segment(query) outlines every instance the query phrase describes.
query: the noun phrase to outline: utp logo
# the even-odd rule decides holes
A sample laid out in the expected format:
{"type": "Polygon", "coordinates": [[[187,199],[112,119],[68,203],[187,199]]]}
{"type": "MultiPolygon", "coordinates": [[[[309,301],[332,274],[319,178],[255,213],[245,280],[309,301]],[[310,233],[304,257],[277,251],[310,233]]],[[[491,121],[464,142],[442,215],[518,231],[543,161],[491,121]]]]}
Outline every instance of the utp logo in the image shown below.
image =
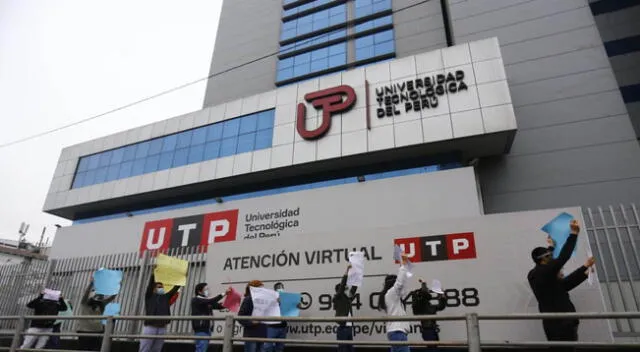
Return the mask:
{"type": "Polygon", "coordinates": [[[460,233],[431,236],[395,239],[394,244],[400,246],[404,252],[408,254],[409,258],[412,262],[438,261],[447,260],[473,259],[477,257],[475,248],[474,233],[471,232],[467,233],[460,233]]]}
{"type": "Polygon", "coordinates": [[[238,209],[220,212],[210,213],[201,215],[153,221],[145,223],[142,237],[140,245],[140,256],[147,250],[162,251],[172,248],[203,245],[205,249],[210,244],[214,243],[232,241],[236,240],[238,216],[238,209]]]}
{"type": "Polygon", "coordinates": [[[314,140],[320,138],[329,131],[331,124],[331,118],[333,114],[347,111],[356,103],[356,95],[354,89],[347,85],[343,85],[326,89],[306,94],[303,98],[317,109],[322,110],[322,121],[319,127],[313,130],[306,130],[306,107],[305,103],[299,103],[297,107],[296,123],[297,131],[302,138],[308,140],[314,140]]]}

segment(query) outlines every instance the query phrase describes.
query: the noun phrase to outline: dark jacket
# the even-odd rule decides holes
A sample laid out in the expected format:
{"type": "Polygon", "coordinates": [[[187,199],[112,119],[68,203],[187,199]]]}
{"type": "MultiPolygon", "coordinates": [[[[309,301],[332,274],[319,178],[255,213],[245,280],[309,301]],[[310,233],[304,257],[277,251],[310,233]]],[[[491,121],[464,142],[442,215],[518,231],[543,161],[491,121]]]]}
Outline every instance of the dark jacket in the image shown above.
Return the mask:
{"type": "MultiPolygon", "coordinates": [[[[333,297],[333,304],[335,312],[335,317],[345,317],[350,315],[353,316],[352,306],[352,302],[355,298],[355,295],[357,290],[357,286],[352,286],[350,289],[348,295],[346,291],[347,275],[344,275],[341,280],[339,284],[338,289],[336,293],[333,297]]],[[[337,323],[341,326],[346,325],[345,321],[337,323]]]]}
{"type": "MultiPolygon", "coordinates": [[[[170,316],[170,298],[179,290],[179,286],[175,286],[168,293],[160,294],[155,293],[155,276],[152,274],[150,279],[145,298],[145,311],[148,316],[170,316]]],[[[144,326],[164,327],[171,322],[168,320],[150,320],[144,322],[144,326]]]]}
{"type": "MultiPolygon", "coordinates": [[[[240,320],[239,322],[244,328],[243,337],[267,337],[267,326],[263,323],[254,323],[248,320],[240,320]]],[[[239,309],[238,316],[251,316],[253,312],[253,305],[252,301],[251,296],[245,296],[243,300],[239,309]]]]}
{"type": "MultiPolygon", "coordinates": [[[[29,308],[34,309],[34,315],[39,316],[57,316],[59,312],[64,311],[68,308],[62,297],[58,301],[48,300],[44,300],[42,293],[38,297],[31,301],[25,305],[29,308]]],[[[56,319],[46,320],[32,320],[30,324],[31,327],[40,328],[52,328],[56,319]]]]}
{"type": "MultiPolygon", "coordinates": [[[[569,275],[563,278],[558,277],[559,273],[570,257],[576,245],[577,239],[577,235],[570,235],[563,247],[558,258],[551,260],[547,265],[538,264],[528,273],[528,280],[534,294],[538,301],[539,310],[541,313],[552,312],[575,312],[576,310],[569,296],[569,291],[581,284],[589,276],[584,272],[588,269],[583,265],[569,275]]],[[[573,324],[578,325],[578,320],[572,320],[573,324]]]]}
{"type": "MultiPolygon", "coordinates": [[[[434,315],[438,312],[444,310],[446,306],[446,300],[444,295],[437,295],[438,304],[436,305],[432,304],[432,296],[424,281],[420,287],[422,288],[413,291],[407,296],[411,298],[412,310],[414,315],[434,315]]],[[[435,320],[422,320],[421,325],[423,329],[430,328],[437,328],[437,324],[435,320]]]]}
{"type": "MultiPolygon", "coordinates": [[[[192,298],[191,305],[191,316],[213,316],[213,310],[220,310],[225,308],[218,302],[223,298],[223,295],[219,295],[212,298],[209,298],[201,296],[197,296],[192,298]]],[[[212,330],[211,320],[207,319],[203,319],[201,320],[192,320],[192,327],[195,332],[201,332],[210,333],[212,330]]]]}

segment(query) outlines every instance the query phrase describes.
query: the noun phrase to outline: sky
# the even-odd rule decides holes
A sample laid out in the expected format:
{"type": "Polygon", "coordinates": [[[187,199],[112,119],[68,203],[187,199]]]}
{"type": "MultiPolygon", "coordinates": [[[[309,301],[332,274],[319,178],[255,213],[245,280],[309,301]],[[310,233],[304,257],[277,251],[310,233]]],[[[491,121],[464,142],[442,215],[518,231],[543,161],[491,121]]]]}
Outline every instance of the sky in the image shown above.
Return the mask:
{"type": "MultiPolygon", "coordinates": [[[[191,0],[185,1],[143,0],[0,0],[0,145],[104,112],[208,75],[216,34],[222,0],[191,0]]],[[[45,236],[53,239],[56,224],[68,226],[70,221],[41,212],[61,148],[200,109],[204,98],[205,81],[113,114],[39,138],[0,149],[0,238],[17,240],[21,221],[30,224],[27,240],[39,241],[43,226],[47,228],[45,236]]]]}

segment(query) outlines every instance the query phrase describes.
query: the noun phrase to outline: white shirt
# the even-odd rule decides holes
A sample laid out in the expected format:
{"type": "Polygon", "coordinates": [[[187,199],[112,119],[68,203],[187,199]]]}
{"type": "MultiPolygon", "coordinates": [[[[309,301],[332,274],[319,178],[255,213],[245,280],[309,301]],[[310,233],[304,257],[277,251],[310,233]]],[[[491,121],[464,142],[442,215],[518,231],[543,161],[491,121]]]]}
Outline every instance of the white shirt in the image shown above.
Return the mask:
{"type": "MultiPolygon", "coordinates": [[[[393,286],[385,295],[385,301],[387,308],[386,312],[390,316],[405,316],[407,315],[402,302],[402,298],[408,295],[405,285],[408,271],[404,266],[401,266],[398,272],[397,279],[393,286]]],[[[406,321],[386,322],[386,327],[387,333],[395,331],[401,331],[407,333],[410,331],[410,322],[406,321]]]]}

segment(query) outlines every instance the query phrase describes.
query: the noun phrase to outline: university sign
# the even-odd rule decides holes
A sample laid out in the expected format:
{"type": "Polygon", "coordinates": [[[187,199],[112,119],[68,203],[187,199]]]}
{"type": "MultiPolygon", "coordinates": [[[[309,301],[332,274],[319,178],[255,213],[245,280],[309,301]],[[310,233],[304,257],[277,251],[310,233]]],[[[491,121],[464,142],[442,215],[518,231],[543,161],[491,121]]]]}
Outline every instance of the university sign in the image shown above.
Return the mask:
{"type": "MultiPolygon", "coordinates": [[[[468,87],[464,80],[466,75],[463,69],[444,73],[396,82],[385,86],[375,88],[375,97],[376,105],[370,105],[369,100],[371,94],[368,82],[365,79],[366,123],[367,129],[370,129],[370,109],[375,108],[377,118],[393,117],[413,111],[417,112],[428,109],[436,109],[439,104],[439,97],[464,91],[468,91],[468,87]]],[[[338,86],[309,93],[304,96],[304,100],[309,103],[317,110],[322,110],[322,120],[319,126],[311,131],[306,128],[307,108],[304,102],[297,103],[296,128],[299,135],[306,140],[315,140],[323,137],[330,130],[332,117],[335,114],[348,112],[355,104],[357,97],[354,89],[348,85],[338,86]]]]}

